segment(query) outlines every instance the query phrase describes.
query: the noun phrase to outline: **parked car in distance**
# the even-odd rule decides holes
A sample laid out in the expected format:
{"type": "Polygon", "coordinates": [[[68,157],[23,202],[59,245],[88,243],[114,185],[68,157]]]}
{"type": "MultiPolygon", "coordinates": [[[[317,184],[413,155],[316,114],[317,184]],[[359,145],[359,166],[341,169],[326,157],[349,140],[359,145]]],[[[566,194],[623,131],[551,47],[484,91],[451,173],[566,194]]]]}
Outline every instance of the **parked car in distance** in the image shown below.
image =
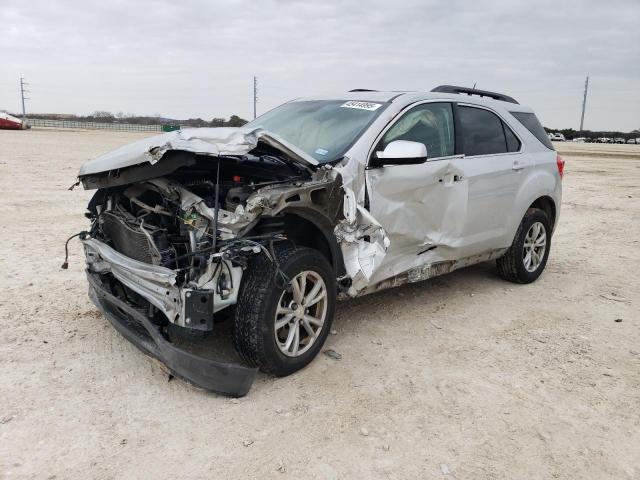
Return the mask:
{"type": "Polygon", "coordinates": [[[501,93],[442,85],[429,92],[389,92],[361,90],[294,100],[275,108],[240,128],[199,128],[179,130],[144,139],[83,164],[78,176],[85,189],[97,189],[88,205],[89,231],[79,233],[85,250],[90,298],[116,328],[142,351],[162,361],[176,375],[206,389],[234,396],[246,394],[258,370],[285,377],[307,365],[321,350],[330,331],[337,299],[366,295],[411,282],[421,281],[481,262],[496,260],[498,274],[507,281],[525,284],[535,281],[545,269],[560,211],[564,165],[532,109],[501,93]],[[220,329],[220,321],[226,321],[241,362],[200,357],[172,342],[175,335],[205,335],[220,329]]]}
{"type": "Polygon", "coordinates": [[[626,143],[624,138],[620,137],[616,137],[614,140],[614,143],[619,144],[624,144],[626,143]]]}
{"type": "Polygon", "coordinates": [[[576,138],[575,138],[571,141],[578,143],[585,143],[587,139],[584,137],[578,137],[576,138]]]}
{"type": "Polygon", "coordinates": [[[549,136],[550,140],[554,141],[558,141],[562,142],[567,141],[562,133],[550,133],[549,136]]]}

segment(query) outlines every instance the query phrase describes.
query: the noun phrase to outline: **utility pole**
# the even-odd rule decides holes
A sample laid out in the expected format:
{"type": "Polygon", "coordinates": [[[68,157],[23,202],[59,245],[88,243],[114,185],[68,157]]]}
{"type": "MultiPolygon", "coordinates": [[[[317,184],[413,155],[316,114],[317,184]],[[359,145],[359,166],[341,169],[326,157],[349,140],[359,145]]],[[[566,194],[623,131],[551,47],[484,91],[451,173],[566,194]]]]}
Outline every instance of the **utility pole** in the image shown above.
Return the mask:
{"type": "Polygon", "coordinates": [[[20,77],[21,98],[22,102],[22,116],[24,121],[26,119],[25,100],[29,100],[29,97],[25,97],[25,93],[30,93],[24,87],[29,84],[24,81],[23,77],[20,77]]]}
{"type": "Polygon", "coordinates": [[[585,83],[583,101],[582,105],[582,109],[580,125],[580,131],[584,130],[583,129],[584,122],[584,118],[586,106],[587,95],[589,79],[589,75],[588,77],[587,75],[585,83]]]}
{"type": "Polygon", "coordinates": [[[253,116],[255,120],[256,116],[257,93],[257,78],[255,75],[253,78],[253,116]]]}

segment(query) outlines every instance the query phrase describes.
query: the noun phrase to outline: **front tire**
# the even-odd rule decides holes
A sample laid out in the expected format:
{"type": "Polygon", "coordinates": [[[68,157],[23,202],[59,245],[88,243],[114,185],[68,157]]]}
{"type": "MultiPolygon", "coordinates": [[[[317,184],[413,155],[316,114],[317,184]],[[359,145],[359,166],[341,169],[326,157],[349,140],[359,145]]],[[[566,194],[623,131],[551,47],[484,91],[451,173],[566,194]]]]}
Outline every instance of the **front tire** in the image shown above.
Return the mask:
{"type": "Polygon", "coordinates": [[[529,208],[525,214],[519,226],[513,242],[508,251],[496,261],[499,275],[504,279],[512,282],[524,284],[533,282],[540,276],[546,265],[551,245],[551,228],[549,219],[544,211],[534,208],[529,208]]]}
{"type": "Polygon", "coordinates": [[[233,330],[234,344],[236,349],[247,363],[259,367],[262,371],[279,376],[286,376],[304,367],[313,360],[324,344],[333,320],[336,300],[336,282],[333,270],[325,257],[315,249],[286,244],[274,245],[275,263],[263,254],[254,256],[244,273],[235,310],[233,330]]]}

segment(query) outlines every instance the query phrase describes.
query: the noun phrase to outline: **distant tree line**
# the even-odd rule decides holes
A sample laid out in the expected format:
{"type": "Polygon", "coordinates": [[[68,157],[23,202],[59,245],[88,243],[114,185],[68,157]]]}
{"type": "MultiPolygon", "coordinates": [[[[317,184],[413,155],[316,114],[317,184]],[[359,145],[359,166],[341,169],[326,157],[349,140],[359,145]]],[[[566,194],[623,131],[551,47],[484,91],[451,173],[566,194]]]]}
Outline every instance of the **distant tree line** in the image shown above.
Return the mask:
{"type": "Polygon", "coordinates": [[[95,111],[89,115],[59,114],[41,114],[35,113],[27,115],[30,118],[60,120],[67,120],[87,122],[116,123],[121,123],[151,125],[176,125],[194,127],[239,127],[249,122],[248,121],[236,115],[231,115],[228,120],[223,118],[216,117],[209,121],[199,118],[192,118],[183,120],[164,117],[159,114],[148,116],[133,115],[120,112],[114,114],[107,111],[95,111]]]}
{"type": "MultiPolygon", "coordinates": [[[[114,114],[107,111],[97,111],[85,116],[69,114],[29,114],[28,117],[41,119],[64,120],[110,123],[124,123],[150,125],[174,125],[194,127],[239,127],[249,122],[236,115],[231,115],[228,120],[221,117],[215,117],[208,121],[201,118],[193,118],[182,120],[164,117],[159,114],[144,116],[129,114],[119,112],[114,114]]],[[[562,133],[567,140],[582,137],[592,139],[603,137],[630,139],[640,137],[640,128],[630,132],[577,130],[571,128],[565,129],[553,129],[544,127],[547,133],[562,133]]],[[[11,114],[20,118],[22,114],[11,114]]]]}
{"type": "Polygon", "coordinates": [[[625,140],[640,137],[640,128],[627,133],[616,131],[601,131],[579,130],[575,130],[571,128],[565,129],[552,129],[545,127],[545,131],[548,133],[562,133],[567,140],[571,140],[575,138],[581,138],[594,139],[603,137],[614,138],[624,138],[625,140]]]}

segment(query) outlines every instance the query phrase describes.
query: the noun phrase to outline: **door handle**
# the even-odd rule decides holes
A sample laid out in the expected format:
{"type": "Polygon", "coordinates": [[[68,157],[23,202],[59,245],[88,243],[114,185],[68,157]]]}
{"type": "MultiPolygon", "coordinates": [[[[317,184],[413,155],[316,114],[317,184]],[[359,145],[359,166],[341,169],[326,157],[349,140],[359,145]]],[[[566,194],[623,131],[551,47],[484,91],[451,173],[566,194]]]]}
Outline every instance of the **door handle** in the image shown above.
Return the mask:
{"type": "Polygon", "coordinates": [[[463,177],[461,175],[448,173],[445,176],[438,178],[438,182],[444,184],[445,186],[447,185],[451,185],[452,183],[459,182],[461,181],[463,177]]]}
{"type": "Polygon", "coordinates": [[[512,169],[516,171],[523,170],[521,169],[525,168],[525,165],[516,160],[516,161],[513,162],[512,169]]]}

